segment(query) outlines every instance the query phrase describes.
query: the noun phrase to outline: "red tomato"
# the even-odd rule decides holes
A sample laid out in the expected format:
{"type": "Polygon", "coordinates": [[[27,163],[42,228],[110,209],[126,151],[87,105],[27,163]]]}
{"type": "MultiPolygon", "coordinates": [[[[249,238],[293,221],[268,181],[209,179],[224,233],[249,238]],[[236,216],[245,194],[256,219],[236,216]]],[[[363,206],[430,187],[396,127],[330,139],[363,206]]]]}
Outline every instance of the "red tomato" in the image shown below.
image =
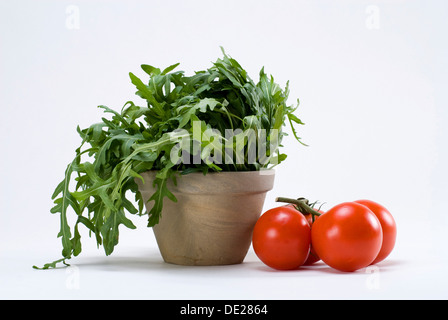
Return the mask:
{"type": "Polygon", "coordinates": [[[325,263],[331,267],[341,271],[351,272],[367,266],[371,264],[377,256],[381,248],[382,242],[382,233],[381,224],[372,211],[363,205],[353,202],[345,202],[334,207],[318,218],[314,223],[311,232],[312,245],[318,255],[325,263]]]}
{"type": "Polygon", "coordinates": [[[267,211],[259,218],[254,228],[252,242],[254,250],[259,259],[268,266],[275,269],[284,270],[288,270],[295,269],[304,264],[307,259],[310,249],[310,242],[311,234],[310,227],[305,217],[299,212],[293,208],[285,206],[281,206],[267,211]]]}
{"type": "Polygon", "coordinates": [[[385,259],[392,251],[395,245],[397,232],[396,224],[394,219],[390,212],[383,206],[375,202],[368,200],[359,200],[355,203],[359,203],[367,207],[375,214],[379,221],[381,225],[383,234],[383,240],[381,249],[378,255],[372,263],[373,264],[377,263],[385,259]]]}
{"type": "MultiPolygon", "coordinates": [[[[304,264],[302,265],[307,265],[307,266],[311,265],[320,260],[319,256],[318,256],[313,247],[311,243],[310,250],[310,252],[308,257],[304,264]]],[[[314,222],[318,217],[319,216],[315,216],[313,222],[313,216],[310,214],[304,214],[302,213],[305,217],[311,228],[314,222]]],[[[297,210],[295,206],[293,204],[289,204],[285,206],[293,208],[297,210]]],[[[324,212],[320,210],[315,210],[322,214],[324,213],[324,212]]]]}
{"type": "Polygon", "coordinates": [[[309,255],[307,259],[303,265],[304,265],[308,266],[313,264],[321,260],[319,256],[317,254],[313,246],[311,246],[309,255]]]}
{"type": "MultiPolygon", "coordinates": [[[[310,252],[308,257],[304,264],[305,265],[311,265],[320,260],[321,260],[315,250],[311,242],[310,248],[310,252]]],[[[305,215],[305,217],[311,227],[318,217],[316,215],[313,222],[313,218],[311,214],[308,215],[305,215]]],[[[324,212],[320,211],[318,212],[322,213],[324,212]]]]}

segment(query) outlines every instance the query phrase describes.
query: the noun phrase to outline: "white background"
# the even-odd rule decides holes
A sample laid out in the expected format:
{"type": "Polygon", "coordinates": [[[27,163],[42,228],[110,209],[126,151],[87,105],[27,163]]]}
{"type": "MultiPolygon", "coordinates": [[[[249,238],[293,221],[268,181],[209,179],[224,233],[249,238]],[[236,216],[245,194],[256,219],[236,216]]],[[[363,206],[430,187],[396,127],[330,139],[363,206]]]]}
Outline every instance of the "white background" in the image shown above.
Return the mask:
{"type": "Polygon", "coordinates": [[[210,1],[200,0],[178,1],[21,1],[0,0],[0,134],[2,155],[0,159],[0,298],[7,299],[117,299],[388,299],[448,299],[448,253],[446,198],[448,194],[447,174],[448,68],[447,22],[448,2],[392,0],[287,1],[245,0],[210,1]],[[255,81],[262,66],[283,86],[290,79],[290,104],[300,97],[301,104],[297,114],[306,124],[299,132],[309,147],[303,147],[289,137],[284,143],[288,159],[278,167],[275,188],[267,195],[265,209],[275,206],[275,196],[304,197],[325,202],[324,210],[340,202],[367,198],[382,203],[392,212],[399,227],[396,248],[388,259],[374,267],[351,273],[340,273],[322,264],[289,272],[274,271],[260,263],[251,248],[243,265],[221,267],[182,267],[163,263],[151,230],[146,228],[144,218],[134,219],[137,230],[121,229],[120,244],[112,256],[106,257],[91,238],[84,236],[83,253],[71,261],[72,267],[46,271],[32,270],[32,265],[41,265],[59,258],[61,245],[56,236],[59,229],[59,216],[50,214],[51,196],[80,142],[75,129],[98,122],[103,113],[95,107],[102,104],[118,110],[130,99],[142,103],[128,77],[130,71],[144,77],[139,64],[151,64],[162,68],[181,61],[180,69],[190,73],[207,68],[221,55],[219,45],[241,63],[255,81]]]}

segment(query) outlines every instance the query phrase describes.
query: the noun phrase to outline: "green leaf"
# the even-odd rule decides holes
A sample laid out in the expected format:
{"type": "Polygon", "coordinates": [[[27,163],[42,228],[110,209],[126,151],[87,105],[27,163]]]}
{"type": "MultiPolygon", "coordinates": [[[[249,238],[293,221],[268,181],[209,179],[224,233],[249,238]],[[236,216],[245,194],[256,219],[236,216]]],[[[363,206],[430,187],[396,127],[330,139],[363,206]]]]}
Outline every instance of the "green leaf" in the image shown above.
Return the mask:
{"type": "Polygon", "coordinates": [[[209,98],[205,98],[198,101],[194,104],[183,105],[177,108],[177,111],[180,115],[179,128],[184,128],[186,124],[190,122],[192,118],[192,115],[196,115],[199,112],[205,113],[209,110],[213,112],[216,106],[223,106],[220,102],[215,99],[209,98]]]}
{"type": "Polygon", "coordinates": [[[154,108],[154,109],[158,116],[163,116],[164,114],[163,108],[162,108],[160,104],[154,97],[153,93],[149,88],[148,86],[143,83],[140,79],[133,74],[129,73],[130,79],[131,77],[131,82],[136,86],[138,90],[137,94],[148,101],[154,108]]]}
{"type": "MultiPolygon", "coordinates": [[[[151,227],[155,225],[159,222],[160,217],[163,207],[163,200],[165,196],[172,201],[177,202],[176,197],[167,189],[167,184],[168,178],[166,173],[164,178],[157,177],[153,183],[156,188],[156,192],[149,198],[148,202],[153,201],[155,202],[149,213],[148,222],[148,227],[151,227]]],[[[164,176],[162,173],[160,176],[164,176]]]]}
{"type": "Polygon", "coordinates": [[[65,174],[65,179],[63,180],[62,189],[60,183],[57,188],[59,188],[64,195],[59,200],[55,200],[56,206],[51,209],[52,213],[60,212],[60,230],[57,236],[61,238],[63,248],[62,252],[62,256],[66,258],[70,257],[73,248],[70,240],[71,236],[70,226],[68,225],[67,216],[67,208],[71,205],[74,209],[77,214],[80,212],[78,203],[74,200],[69,190],[68,191],[71,175],[79,160],[77,156],[74,161],[67,167],[65,174]]]}
{"type": "Polygon", "coordinates": [[[45,270],[51,268],[56,268],[57,264],[62,262],[64,265],[68,266],[70,265],[65,262],[67,260],[66,258],[63,258],[56,260],[50,263],[44,264],[45,265],[41,268],[34,265],[33,268],[36,269],[41,270],[45,270]]]}
{"type": "Polygon", "coordinates": [[[156,75],[160,74],[160,69],[146,64],[142,64],[141,66],[142,70],[146,72],[148,75],[153,76],[151,75],[156,75]]]}
{"type": "Polygon", "coordinates": [[[275,121],[273,126],[272,129],[280,130],[282,126],[284,123],[284,109],[283,105],[279,105],[281,106],[278,106],[276,111],[275,114],[275,118],[274,116],[275,121]]]}
{"type": "Polygon", "coordinates": [[[164,75],[170,72],[176,68],[180,63],[175,63],[177,64],[174,64],[164,69],[161,74],[164,75]]]}
{"type": "Polygon", "coordinates": [[[71,240],[73,249],[73,254],[74,256],[78,256],[82,250],[81,241],[81,236],[78,229],[78,224],[76,224],[74,230],[74,236],[71,240]]]}
{"type": "Polygon", "coordinates": [[[97,107],[105,110],[105,112],[114,114],[114,119],[115,119],[121,122],[125,127],[129,127],[129,125],[123,116],[119,113],[111,109],[106,106],[102,105],[101,105],[97,107]]]}
{"type": "Polygon", "coordinates": [[[293,134],[297,141],[301,143],[302,145],[307,146],[306,144],[302,142],[300,137],[299,137],[295,128],[292,122],[294,122],[301,125],[304,125],[304,123],[294,115],[292,114],[288,114],[288,118],[293,134]]]}

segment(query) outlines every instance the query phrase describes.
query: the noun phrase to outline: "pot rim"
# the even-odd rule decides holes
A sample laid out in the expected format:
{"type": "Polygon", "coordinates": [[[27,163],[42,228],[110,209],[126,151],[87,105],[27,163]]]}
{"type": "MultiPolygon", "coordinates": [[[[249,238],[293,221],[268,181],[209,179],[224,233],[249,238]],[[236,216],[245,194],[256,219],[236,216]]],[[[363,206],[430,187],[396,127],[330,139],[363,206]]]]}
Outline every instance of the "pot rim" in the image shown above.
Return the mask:
{"type": "MultiPolygon", "coordinates": [[[[170,192],[174,194],[199,194],[203,195],[226,194],[231,194],[238,193],[243,194],[264,193],[272,189],[274,184],[275,173],[274,169],[253,170],[255,171],[231,171],[209,172],[205,175],[201,172],[195,172],[182,175],[177,170],[176,179],[176,186],[171,178],[167,181],[170,192]]],[[[147,183],[155,178],[158,170],[150,170],[139,174],[145,179],[144,185],[140,179],[135,179],[138,185],[140,190],[153,187],[152,183],[147,183]]]]}

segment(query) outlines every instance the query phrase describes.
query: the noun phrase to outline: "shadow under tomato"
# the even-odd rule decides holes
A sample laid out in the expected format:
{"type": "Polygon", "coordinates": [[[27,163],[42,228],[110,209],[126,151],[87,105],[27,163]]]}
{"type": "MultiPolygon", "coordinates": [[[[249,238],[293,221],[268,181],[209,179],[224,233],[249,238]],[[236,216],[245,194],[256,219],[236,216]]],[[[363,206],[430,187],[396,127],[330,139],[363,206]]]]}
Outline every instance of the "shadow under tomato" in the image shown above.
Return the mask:
{"type": "Polygon", "coordinates": [[[320,261],[313,264],[312,265],[302,266],[296,269],[288,270],[279,270],[271,268],[265,265],[258,265],[254,268],[260,271],[272,273],[290,273],[299,272],[303,273],[315,271],[324,273],[329,274],[361,274],[372,273],[368,270],[372,270],[377,269],[382,272],[388,272],[394,270],[398,267],[402,267],[405,263],[405,261],[397,260],[386,260],[377,264],[368,266],[369,267],[359,269],[355,271],[351,272],[347,272],[338,270],[331,267],[320,261]]]}
{"type": "Polygon", "coordinates": [[[287,273],[302,272],[306,272],[310,270],[320,270],[318,269],[327,267],[324,263],[320,262],[316,262],[314,265],[301,266],[295,269],[287,270],[283,270],[275,269],[263,264],[260,264],[255,267],[255,269],[260,271],[274,273],[287,273]]]}

